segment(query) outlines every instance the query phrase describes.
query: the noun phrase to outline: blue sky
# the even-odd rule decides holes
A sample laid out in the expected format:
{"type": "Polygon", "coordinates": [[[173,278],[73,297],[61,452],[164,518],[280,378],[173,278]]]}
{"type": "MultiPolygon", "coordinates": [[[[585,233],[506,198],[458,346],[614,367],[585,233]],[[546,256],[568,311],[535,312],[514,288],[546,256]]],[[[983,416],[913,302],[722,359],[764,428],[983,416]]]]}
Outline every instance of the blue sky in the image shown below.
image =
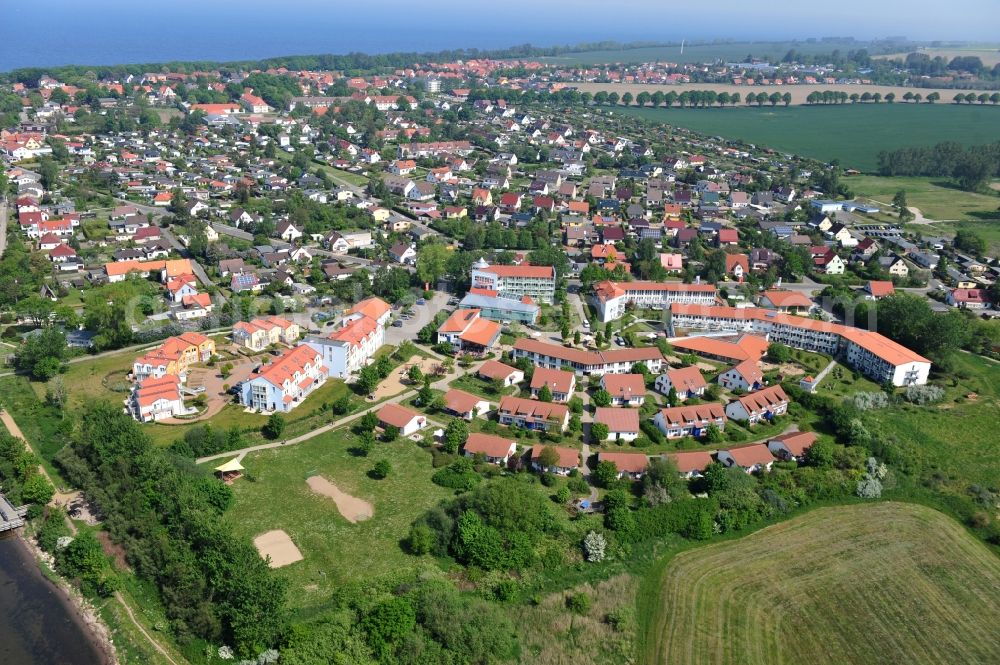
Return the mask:
{"type": "Polygon", "coordinates": [[[708,4],[667,0],[580,0],[542,3],[535,0],[509,0],[487,3],[470,0],[432,0],[426,3],[398,0],[372,0],[362,3],[327,0],[170,0],[151,4],[132,0],[34,0],[29,3],[5,3],[0,24],[0,70],[35,64],[141,62],[170,59],[233,59],[302,53],[363,51],[428,50],[457,47],[493,48],[528,42],[541,45],[566,44],[605,39],[628,40],[770,39],[839,36],[864,38],[898,35],[927,40],[1000,40],[1000,0],[951,0],[944,4],[896,0],[843,0],[809,3],[798,0],[716,0],[708,4]]]}

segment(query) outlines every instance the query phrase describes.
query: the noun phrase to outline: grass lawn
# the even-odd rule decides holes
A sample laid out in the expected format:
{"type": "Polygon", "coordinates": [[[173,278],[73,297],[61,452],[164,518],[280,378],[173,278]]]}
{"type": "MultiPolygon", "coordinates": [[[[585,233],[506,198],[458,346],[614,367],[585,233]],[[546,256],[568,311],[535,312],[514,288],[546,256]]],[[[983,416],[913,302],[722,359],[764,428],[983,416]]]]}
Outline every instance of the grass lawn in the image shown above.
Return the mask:
{"type": "Polygon", "coordinates": [[[878,151],[913,146],[927,146],[946,141],[956,141],[965,145],[986,144],[1000,139],[1000,108],[942,103],[915,105],[898,103],[894,104],[832,106],[750,107],[699,109],[683,108],[628,108],[615,111],[708,134],[765,146],[784,152],[827,161],[839,158],[843,166],[868,171],[875,171],[878,151]]]}
{"type": "Polygon", "coordinates": [[[450,387],[481,396],[494,402],[499,402],[502,396],[515,394],[519,391],[517,386],[510,386],[504,389],[502,394],[498,395],[493,392],[491,384],[483,379],[477,378],[473,372],[459,377],[450,382],[450,387]]]}
{"type": "Polygon", "coordinates": [[[338,430],[290,448],[264,451],[247,456],[242,463],[257,481],[239,480],[234,484],[235,502],[227,517],[238,533],[250,538],[272,529],[284,529],[302,552],[304,560],[278,570],[278,574],[290,580],[289,602],[293,609],[300,610],[319,607],[341,584],[361,578],[370,578],[405,568],[432,564],[403,553],[399,544],[414,519],[439,501],[452,495],[452,491],[433,484],[429,479],[433,473],[430,455],[409,441],[401,439],[389,444],[379,443],[370,457],[356,457],[348,450],[356,444],[356,438],[349,430],[338,430]],[[311,491],[305,482],[309,474],[322,475],[345,492],[371,502],[374,507],[374,518],[352,525],[340,515],[333,501],[311,491]],[[392,464],[392,473],[385,480],[372,480],[367,474],[375,462],[384,459],[392,464]]]}
{"type": "Polygon", "coordinates": [[[947,392],[945,400],[938,404],[922,407],[904,404],[873,412],[869,416],[884,434],[905,441],[917,443],[925,477],[933,477],[938,491],[966,496],[969,485],[976,484],[995,489],[1000,475],[1000,443],[997,433],[1000,418],[1000,364],[970,354],[958,353],[955,359],[956,381],[945,381],[947,392]],[[969,400],[964,396],[974,392],[977,398],[969,400]]]}
{"type": "MultiPolygon", "coordinates": [[[[929,219],[946,221],[981,222],[1000,219],[1000,213],[996,212],[1000,204],[1000,198],[995,194],[985,194],[962,191],[943,178],[907,177],[887,177],[872,175],[848,176],[844,181],[857,196],[870,199],[888,207],[897,191],[906,191],[908,205],[919,208],[923,215],[929,219]]],[[[935,233],[938,225],[915,227],[914,230],[921,230],[926,236],[935,233]]]]}
{"type": "Polygon", "coordinates": [[[639,662],[680,664],[883,663],[988,663],[1000,661],[1000,637],[991,627],[992,618],[1000,609],[1000,559],[946,515],[922,506],[889,502],[818,509],[737,540],[702,547],[678,554],[658,578],[652,575],[646,592],[658,594],[654,612],[642,617],[639,662]]]}

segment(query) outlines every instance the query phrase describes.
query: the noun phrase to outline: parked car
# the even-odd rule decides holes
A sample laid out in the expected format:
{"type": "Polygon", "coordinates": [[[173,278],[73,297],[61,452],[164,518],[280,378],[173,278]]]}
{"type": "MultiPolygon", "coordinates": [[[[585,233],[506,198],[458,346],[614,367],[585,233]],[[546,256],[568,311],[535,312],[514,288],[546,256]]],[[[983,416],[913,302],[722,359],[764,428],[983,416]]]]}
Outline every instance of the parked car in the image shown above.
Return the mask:
{"type": "Polygon", "coordinates": [[[393,326],[391,327],[402,327],[404,322],[400,319],[396,319],[391,325],[393,326]]]}
{"type": "Polygon", "coordinates": [[[426,300],[424,298],[420,298],[416,300],[416,305],[424,305],[426,304],[426,300]]]}

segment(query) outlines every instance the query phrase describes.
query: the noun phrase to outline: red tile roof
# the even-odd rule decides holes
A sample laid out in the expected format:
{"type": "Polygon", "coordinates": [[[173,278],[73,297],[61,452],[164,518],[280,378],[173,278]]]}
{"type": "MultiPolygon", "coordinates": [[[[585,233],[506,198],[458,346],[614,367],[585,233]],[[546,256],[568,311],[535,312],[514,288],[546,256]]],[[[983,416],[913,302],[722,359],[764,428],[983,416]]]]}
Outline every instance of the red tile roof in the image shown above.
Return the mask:
{"type": "Polygon", "coordinates": [[[595,412],[594,422],[603,424],[608,426],[609,432],[616,433],[638,433],[640,428],[640,421],[638,409],[608,407],[598,407],[595,412]]]}
{"type": "Polygon", "coordinates": [[[647,456],[643,454],[631,453],[622,453],[600,452],[598,455],[598,462],[609,461],[614,463],[619,472],[634,473],[639,473],[645,471],[649,464],[649,460],[647,456]]]}
{"type": "Polygon", "coordinates": [[[464,445],[465,452],[475,454],[481,453],[492,458],[500,458],[505,457],[511,453],[512,449],[516,449],[516,443],[512,439],[481,433],[471,433],[464,445]]]}

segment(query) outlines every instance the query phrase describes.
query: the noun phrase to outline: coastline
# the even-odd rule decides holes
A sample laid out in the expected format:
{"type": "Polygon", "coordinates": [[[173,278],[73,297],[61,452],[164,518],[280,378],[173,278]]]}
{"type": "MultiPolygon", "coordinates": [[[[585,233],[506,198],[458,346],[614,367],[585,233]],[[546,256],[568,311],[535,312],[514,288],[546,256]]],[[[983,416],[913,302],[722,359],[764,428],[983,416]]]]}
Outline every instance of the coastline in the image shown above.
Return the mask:
{"type": "Polygon", "coordinates": [[[35,580],[50,589],[68,619],[85,637],[92,651],[98,655],[100,665],[120,665],[109,628],[104,623],[93,605],[65,580],[58,576],[58,583],[44,574],[41,568],[43,563],[51,567],[51,556],[39,549],[37,545],[20,531],[3,539],[10,542],[10,548],[23,563],[22,570],[30,575],[37,576],[35,580]]]}

